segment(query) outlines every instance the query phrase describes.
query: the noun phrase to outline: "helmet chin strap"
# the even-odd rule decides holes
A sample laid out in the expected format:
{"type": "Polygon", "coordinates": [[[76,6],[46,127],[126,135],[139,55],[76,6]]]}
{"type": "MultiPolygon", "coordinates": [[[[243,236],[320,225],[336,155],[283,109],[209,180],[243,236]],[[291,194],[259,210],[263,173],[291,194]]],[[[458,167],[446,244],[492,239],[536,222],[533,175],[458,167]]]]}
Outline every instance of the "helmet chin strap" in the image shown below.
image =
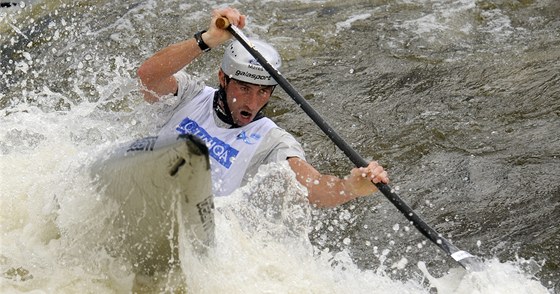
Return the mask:
{"type": "MultiPolygon", "coordinates": [[[[227,95],[224,87],[221,84],[219,88],[215,93],[213,101],[213,107],[219,119],[228,124],[231,125],[231,128],[237,128],[241,127],[234,122],[227,100],[227,95]]],[[[257,113],[255,117],[252,121],[255,121],[264,117],[264,109],[268,103],[266,103],[257,113]]],[[[226,87],[229,82],[230,78],[226,77],[226,87]]]]}
{"type": "Polygon", "coordinates": [[[240,127],[233,120],[227,101],[226,97],[226,93],[224,87],[220,86],[218,90],[215,93],[213,103],[213,107],[219,119],[228,124],[231,125],[231,128],[236,128],[240,127]]]}

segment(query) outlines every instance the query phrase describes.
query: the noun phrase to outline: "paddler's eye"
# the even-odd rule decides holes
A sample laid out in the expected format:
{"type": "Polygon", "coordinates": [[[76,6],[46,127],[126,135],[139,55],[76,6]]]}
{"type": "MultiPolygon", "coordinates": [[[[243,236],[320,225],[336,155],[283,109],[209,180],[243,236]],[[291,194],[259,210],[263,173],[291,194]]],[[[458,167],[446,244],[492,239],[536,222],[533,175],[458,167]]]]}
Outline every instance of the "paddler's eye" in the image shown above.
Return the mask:
{"type": "Polygon", "coordinates": [[[267,96],[269,91],[268,91],[264,88],[259,89],[259,92],[258,92],[260,96],[267,96]]]}
{"type": "Polygon", "coordinates": [[[240,88],[242,89],[240,90],[246,93],[248,93],[250,90],[251,89],[247,86],[241,86],[240,88]]]}

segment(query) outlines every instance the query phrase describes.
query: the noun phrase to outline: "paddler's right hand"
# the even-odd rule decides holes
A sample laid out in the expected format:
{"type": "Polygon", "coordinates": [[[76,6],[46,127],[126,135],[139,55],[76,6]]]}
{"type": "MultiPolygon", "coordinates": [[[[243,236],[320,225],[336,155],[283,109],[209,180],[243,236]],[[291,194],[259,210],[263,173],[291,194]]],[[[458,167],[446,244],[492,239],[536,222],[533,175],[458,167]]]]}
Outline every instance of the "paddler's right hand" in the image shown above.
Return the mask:
{"type": "Polygon", "coordinates": [[[245,26],[246,16],[241,14],[236,8],[227,7],[213,10],[212,15],[212,19],[208,30],[202,36],[205,43],[211,48],[213,48],[222,44],[229,40],[232,36],[227,30],[218,28],[216,25],[216,20],[221,17],[226,17],[230,23],[236,26],[241,29],[245,26]]]}

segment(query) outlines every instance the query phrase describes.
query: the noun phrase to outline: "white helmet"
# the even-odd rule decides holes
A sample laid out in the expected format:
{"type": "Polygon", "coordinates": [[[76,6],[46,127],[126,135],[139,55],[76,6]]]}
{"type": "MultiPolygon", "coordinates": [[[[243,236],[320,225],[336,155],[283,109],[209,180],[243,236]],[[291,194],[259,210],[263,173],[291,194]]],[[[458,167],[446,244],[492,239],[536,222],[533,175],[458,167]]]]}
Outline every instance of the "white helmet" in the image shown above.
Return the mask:
{"type": "MultiPolygon", "coordinates": [[[[230,78],[254,84],[269,86],[277,85],[277,82],[273,78],[243,46],[240,42],[236,40],[227,47],[224,54],[221,67],[224,73],[230,78]]],[[[280,68],[281,64],[281,59],[279,53],[270,45],[262,41],[256,40],[250,40],[256,50],[276,69],[280,68]]]]}

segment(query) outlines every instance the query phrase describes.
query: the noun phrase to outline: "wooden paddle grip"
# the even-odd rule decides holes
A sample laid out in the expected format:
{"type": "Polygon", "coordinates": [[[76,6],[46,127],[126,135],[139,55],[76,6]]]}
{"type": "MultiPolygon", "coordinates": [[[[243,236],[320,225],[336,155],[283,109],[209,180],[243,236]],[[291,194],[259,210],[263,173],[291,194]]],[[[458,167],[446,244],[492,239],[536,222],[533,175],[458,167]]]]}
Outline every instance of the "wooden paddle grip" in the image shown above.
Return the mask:
{"type": "Polygon", "coordinates": [[[229,20],[225,17],[219,17],[216,21],[215,23],[218,28],[223,29],[227,29],[230,25],[230,24],[229,20]]]}

